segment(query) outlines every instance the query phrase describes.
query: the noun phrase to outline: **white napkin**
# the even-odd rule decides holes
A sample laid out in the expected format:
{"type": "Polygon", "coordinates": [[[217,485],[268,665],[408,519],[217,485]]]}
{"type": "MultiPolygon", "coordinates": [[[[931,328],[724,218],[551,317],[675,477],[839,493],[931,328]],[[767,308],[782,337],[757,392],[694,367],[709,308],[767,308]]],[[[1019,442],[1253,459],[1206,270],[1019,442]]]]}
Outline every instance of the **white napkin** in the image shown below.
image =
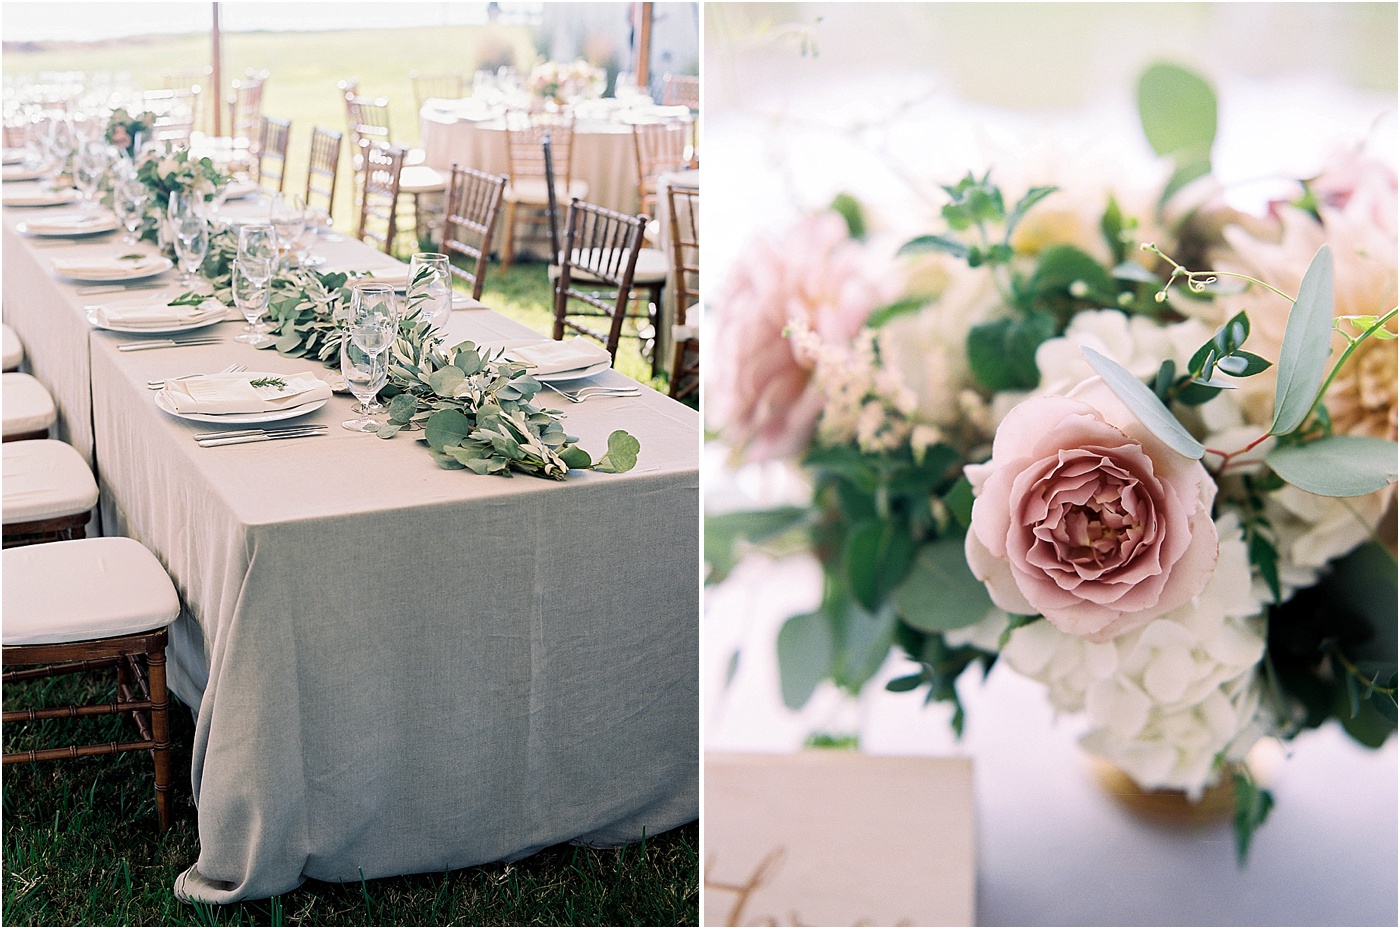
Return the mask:
{"type": "Polygon", "coordinates": [[[270,412],[297,406],[321,399],[327,399],[333,394],[330,385],[316,377],[314,373],[309,371],[291,375],[256,372],[210,375],[166,381],[164,391],[173,408],[180,413],[228,414],[270,412]],[[251,381],[277,377],[286,383],[284,387],[268,386],[254,387],[251,381]]]}
{"type": "Polygon", "coordinates": [[[545,341],[510,348],[507,353],[509,358],[534,366],[530,373],[537,375],[548,375],[581,369],[601,362],[608,363],[611,359],[606,349],[596,343],[581,337],[575,337],[565,341],[545,341]]]}
{"type": "Polygon", "coordinates": [[[6,193],[3,198],[3,204],[7,206],[19,207],[30,206],[48,206],[73,202],[78,196],[76,190],[71,189],[43,190],[14,194],[6,193]]]}
{"type": "Polygon", "coordinates": [[[57,259],[53,261],[53,269],[62,275],[96,275],[107,274],[118,275],[137,274],[161,270],[167,267],[166,260],[158,256],[146,255],[138,259],[125,260],[119,257],[101,258],[97,257],[87,258],[57,259]]]}
{"type": "Polygon", "coordinates": [[[0,169],[0,180],[10,181],[29,180],[38,178],[43,176],[43,169],[20,164],[18,165],[7,165],[0,169]]]}
{"type": "Polygon", "coordinates": [[[65,213],[58,215],[47,215],[41,219],[26,220],[24,228],[31,233],[48,233],[79,232],[106,225],[113,225],[116,217],[111,213],[100,212],[95,214],[75,213],[65,213]]]}
{"type": "Polygon", "coordinates": [[[232,200],[245,198],[262,190],[259,185],[251,181],[241,180],[234,180],[230,182],[225,190],[224,200],[232,200]]]}
{"type": "Polygon", "coordinates": [[[100,305],[93,309],[91,317],[103,326],[118,325],[129,328],[157,328],[190,324],[215,318],[222,318],[228,313],[228,307],[220,301],[210,298],[195,306],[184,305],[174,306],[151,301],[147,299],[100,305]]]}
{"type": "Polygon", "coordinates": [[[375,283],[388,284],[398,288],[406,288],[409,280],[409,269],[407,265],[381,267],[368,270],[362,280],[371,281],[375,283]]]}

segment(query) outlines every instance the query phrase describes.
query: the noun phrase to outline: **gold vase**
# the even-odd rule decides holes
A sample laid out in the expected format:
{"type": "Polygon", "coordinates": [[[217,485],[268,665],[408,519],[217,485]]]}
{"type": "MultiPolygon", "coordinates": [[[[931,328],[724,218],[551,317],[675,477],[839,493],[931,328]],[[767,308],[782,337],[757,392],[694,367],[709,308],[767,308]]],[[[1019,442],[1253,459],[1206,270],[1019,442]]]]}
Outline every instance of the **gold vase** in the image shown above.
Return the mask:
{"type": "Polygon", "coordinates": [[[1145,790],[1120,768],[1108,761],[1097,757],[1090,758],[1096,780],[1104,791],[1123,808],[1141,819],[1169,827],[1190,828],[1209,826],[1228,821],[1234,813],[1233,772],[1228,768],[1216,784],[1206,789],[1199,799],[1193,801],[1184,791],[1168,789],[1145,790]]]}

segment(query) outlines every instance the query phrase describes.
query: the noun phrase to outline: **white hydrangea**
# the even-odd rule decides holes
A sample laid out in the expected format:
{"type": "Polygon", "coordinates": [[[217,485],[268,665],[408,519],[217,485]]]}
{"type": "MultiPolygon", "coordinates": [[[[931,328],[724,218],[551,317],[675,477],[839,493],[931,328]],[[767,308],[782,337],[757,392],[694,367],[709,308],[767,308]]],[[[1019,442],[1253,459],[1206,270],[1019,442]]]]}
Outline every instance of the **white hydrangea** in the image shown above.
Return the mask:
{"type": "Polygon", "coordinates": [[[1215,573],[1193,602],[1165,614],[1147,626],[1100,645],[1061,632],[1045,621],[1015,629],[1001,655],[1014,670],[1046,684],[1053,704],[1060,712],[1086,712],[1093,728],[1080,740],[1085,748],[1119,765],[1145,789],[1173,788],[1197,796],[1214,780],[1217,755],[1237,761],[1265,731],[1259,716],[1261,690],[1256,668],[1265,647],[1262,592],[1252,586],[1247,551],[1238,517],[1227,513],[1217,521],[1221,552],[1215,573]]]}

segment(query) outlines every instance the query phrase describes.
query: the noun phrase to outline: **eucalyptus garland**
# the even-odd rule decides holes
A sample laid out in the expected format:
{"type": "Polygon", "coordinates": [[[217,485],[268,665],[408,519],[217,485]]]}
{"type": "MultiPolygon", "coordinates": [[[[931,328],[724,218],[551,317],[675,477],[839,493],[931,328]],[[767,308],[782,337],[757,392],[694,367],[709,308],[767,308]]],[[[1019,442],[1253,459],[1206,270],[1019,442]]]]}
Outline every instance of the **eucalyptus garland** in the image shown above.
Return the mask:
{"type": "Polygon", "coordinates": [[[596,460],[577,444],[577,438],[566,434],[558,414],[533,404],[542,386],[523,365],[507,360],[503,350],[490,351],[468,340],[445,350],[427,321],[405,321],[388,355],[388,373],[390,385],[389,422],[378,431],[382,438],[391,438],[403,429],[421,427],[432,458],[445,468],[508,476],[514,471],[564,481],[570,469],[589,469],[610,473],[623,473],[634,467],[641,443],[622,429],[609,435],[607,452],[596,460]]]}

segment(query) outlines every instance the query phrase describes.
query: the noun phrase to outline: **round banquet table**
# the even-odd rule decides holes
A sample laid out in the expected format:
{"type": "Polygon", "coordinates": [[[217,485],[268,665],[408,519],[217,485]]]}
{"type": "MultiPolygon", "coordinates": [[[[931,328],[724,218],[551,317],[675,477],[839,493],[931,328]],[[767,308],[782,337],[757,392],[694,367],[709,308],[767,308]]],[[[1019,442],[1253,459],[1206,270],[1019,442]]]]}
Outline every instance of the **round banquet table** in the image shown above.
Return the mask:
{"type": "MultiPolygon", "coordinates": [[[[636,120],[664,118],[687,108],[655,107],[642,111],[629,110],[622,116],[606,115],[605,101],[596,101],[592,115],[585,111],[576,118],[571,175],[588,183],[588,202],[633,215],[638,209],[638,170],[631,125],[636,120]]],[[[446,173],[455,164],[497,174],[509,174],[504,115],[499,108],[485,107],[468,98],[461,100],[428,99],[420,112],[420,141],[428,165],[446,173]]]]}

